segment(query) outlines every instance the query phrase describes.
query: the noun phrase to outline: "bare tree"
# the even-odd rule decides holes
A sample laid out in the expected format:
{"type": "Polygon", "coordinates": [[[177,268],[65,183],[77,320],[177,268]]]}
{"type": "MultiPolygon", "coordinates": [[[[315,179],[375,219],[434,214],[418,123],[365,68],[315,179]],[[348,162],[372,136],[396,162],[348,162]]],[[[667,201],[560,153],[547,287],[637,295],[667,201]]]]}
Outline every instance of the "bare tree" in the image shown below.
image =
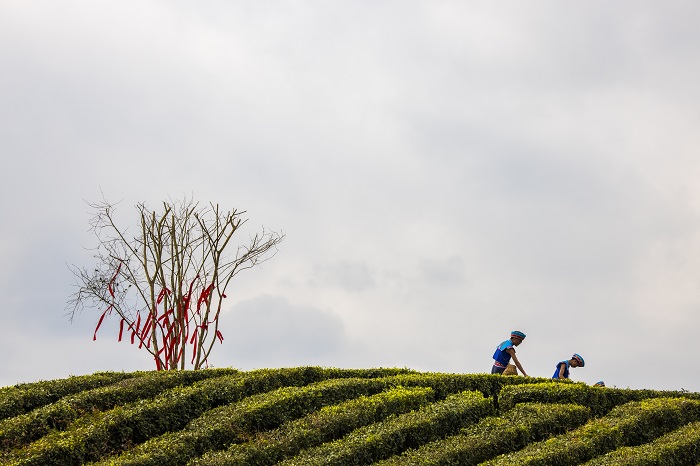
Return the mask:
{"type": "Polygon", "coordinates": [[[77,281],[77,289],[68,302],[70,320],[86,307],[99,309],[101,313],[93,335],[93,340],[106,317],[115,314],[120,318],[119,341],[126,335],[131,342],[152,355],[157,369],[185,369],[187,360],[193,369],[207,368],[207,360],[217,339],[223,343],[223,335],[219,328],[219,319],[226,290],[234,276],[243,270],[251,268],[273,257],[284,234],[264,230],[250,237],[250,244],[232,248],[232,236],[247,220],[241,217],[246,211],[231,210],[223,213],[214,203],[202,208],[193,200],[163,202],[161,213],[151,210],[143,203],[137,204],[138,230],[133,237],[115,223],[115,205],[105,201],[88,204],[96,212],[89,224],[98,241],[94,256],[98,264],[93,268],[71,267],[77,281]]]}

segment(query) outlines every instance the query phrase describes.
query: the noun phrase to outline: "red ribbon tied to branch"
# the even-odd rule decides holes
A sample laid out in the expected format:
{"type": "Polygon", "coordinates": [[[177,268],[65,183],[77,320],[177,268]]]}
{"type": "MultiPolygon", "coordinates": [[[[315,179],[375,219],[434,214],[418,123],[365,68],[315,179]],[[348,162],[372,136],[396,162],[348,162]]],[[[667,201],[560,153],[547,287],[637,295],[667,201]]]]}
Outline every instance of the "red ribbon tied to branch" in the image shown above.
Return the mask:
{"type": "MultiPolygon", "coordinates": [[[[115,294],[112,285],[118,276],[122,265],[122,261],[120,261],[118,266],[114,274],[108,283],[108,292],[113,299],[115,298],[115,294]]],[[[96,339],[96,335],[106,315],[111,311],[113,307],[113,303],[112,302],[102,314],[99,319],[94,332],[93,337],[93,341],[97,340],[96,339]]]]}

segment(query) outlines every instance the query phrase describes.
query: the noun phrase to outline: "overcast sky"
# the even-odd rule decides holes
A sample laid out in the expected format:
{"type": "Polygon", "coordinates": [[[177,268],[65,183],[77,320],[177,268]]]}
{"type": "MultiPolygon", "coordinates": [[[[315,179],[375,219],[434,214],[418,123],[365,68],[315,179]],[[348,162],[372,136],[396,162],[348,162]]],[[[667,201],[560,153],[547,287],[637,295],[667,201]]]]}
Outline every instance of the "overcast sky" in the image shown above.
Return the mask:
{"type": "Polygon", "coordinates": [[[395,1],[36,1],[0,2],[0,218],[0,354],[0,386],[106,371],[152,370],[153,359],[126,343],[117,343],[118,319],[107,320],[93,342],[91,338],[101,310],[86,310],[71,323],[65,309],[76,282],[68,265],[91,266],[88,201],[119,200],[119,215],[132,220],[138,201],[156,207],[163,199],[188,197],[246,211],[248,230],[272,229],[287,234],[278,254],[261,267],[242,273],[232,286],[221,326],[225,341],[211,357],[212,366],[244,369],[306,365],[345,367],[406,367],[422,371],[471,373],[490,372],[494,348],[516,328],[528,334],[517,355],[529,375],[551,377],[557,362],[579,352],[587,363],[570,374],[573,380],[623,387],[700,391],[696,354],[700,323],[700,32],[700,4],[692,1],[535,1],[531,2],[395,1]]]}

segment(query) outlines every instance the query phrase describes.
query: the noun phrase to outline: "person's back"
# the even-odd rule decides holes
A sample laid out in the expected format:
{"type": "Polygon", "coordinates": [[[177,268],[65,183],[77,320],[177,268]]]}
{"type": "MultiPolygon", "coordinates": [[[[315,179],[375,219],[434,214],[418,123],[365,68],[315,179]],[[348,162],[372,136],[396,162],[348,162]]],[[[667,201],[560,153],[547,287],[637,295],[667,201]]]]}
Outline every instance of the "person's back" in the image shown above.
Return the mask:
{"type": "Polygon", "coordinates": [[[566,360],[560,361],[557,365],[554,373],[551,379],[568,379],[570,374],[570,368],[584,367],[585,363],[584,359],[579,354],[575,353],[570,360],[566,360]]]}
{"type": "Polygon", "coordinates": [[[514,345],[511,339],[508,339],[499,344],[496,349],[493,356],[494,362],[494,367],[505,369],[510,362],[512,355],[506,350],[510,349],[514,349],[514,345]]]}
{"type": "Polygon", "coordinates": [[[527,376],[518,359],[515,353],[515,346],[520,345],[526,336],[524,333],[516,330],[512,332],[510,339],[504,341],[498,345],[493,355],[494,362],[492,367],[491,374],[503,374],[503,373],[512,359],[515,365],[523,375],[527,376]]]}

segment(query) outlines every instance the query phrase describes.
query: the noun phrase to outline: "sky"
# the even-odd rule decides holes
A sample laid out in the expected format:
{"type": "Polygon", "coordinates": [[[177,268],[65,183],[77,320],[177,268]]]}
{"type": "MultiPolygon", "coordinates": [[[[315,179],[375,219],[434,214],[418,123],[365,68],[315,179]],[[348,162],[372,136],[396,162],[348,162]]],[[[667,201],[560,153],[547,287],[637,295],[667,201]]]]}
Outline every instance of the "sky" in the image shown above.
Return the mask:
{"type": "Polygon", "coordinates": [[[156,207],[165,199],[185,197],[247,212],[238,243],[264,228],[286,234],[275,258],[236,276],[220,324],[225,341],[211,354],[211,366],[243,369],[313,365],[350,368],[401,367],[430,372],[489,373],[495,347],[517,329],[528,335],[516,354],[529,376],[551,377],[557,363],[579,352],[587,364],[571,371],[571,379],[591,384],[603,379],[609,387],[700,391],[700,376],[694,368],[700,324],[700,38],[698,2],[604,1],[467,2],[447,0],[317,1],[29,1],[0,1],[0,297],[1,386],[107,371],[154,370],[152,357],[125,342],[117,343],[118,319],[108,319],[92,340],[101,309],[86,309],[70,322],[67,304],[77,284],[69,266],[92,267],[89,201],[113,200],[125,224],[135,220],[137,202],[156,207]]]}

